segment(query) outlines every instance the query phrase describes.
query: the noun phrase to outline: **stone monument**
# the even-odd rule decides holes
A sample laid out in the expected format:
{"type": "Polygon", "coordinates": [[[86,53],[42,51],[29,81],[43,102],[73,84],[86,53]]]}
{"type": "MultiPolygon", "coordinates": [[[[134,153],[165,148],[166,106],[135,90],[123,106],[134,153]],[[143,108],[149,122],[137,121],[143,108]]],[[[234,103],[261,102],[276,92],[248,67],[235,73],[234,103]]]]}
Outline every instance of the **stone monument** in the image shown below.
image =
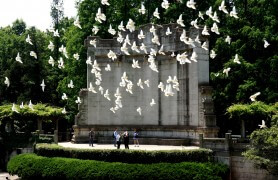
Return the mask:
{"type": "MultiPolygon", "coordinates": [[[[184,30],[176,24],[158,25],[147,24],[132,33],[122,32],[124,39],[128,33],[131,44],[135,41],[138,46],[142,43],[145,44],[148,54],[143,51],[135,52],[128,46],[130,55],[127,55],[120,50],[122,44],[117,41],[117,37],[110,39],[102,39],[98,37],[88,37],[85,43],[88,49],[87,52],[88,56],[92,61],[96,60],[101,70],[101,85],[104,90],[109,89],[111,101],[107,100],[100,92],[94,93],[87,91],[91,82],[98,92],[98,87],[95,83],[95,75],[91,73],[92,65],[87,65],[87,89],[80,90],[80,97],[82,102],[79,106],[79,111],[75,120],[73,142],[79,143],[88,141],[88,134],[90,129],[93,128],[95,132],[96,138],[99,143],[113,143],[112,135],[115,128],[118,128],[118,132],[129,131],[131,136],[134,129],[139,130],[140,143],[153,144],[183,145],[197,142],[201,132],[206,137],[216,137],[218,132],[215,119],[213,102],[211,97],[212,89],[209,85],[209,51],[202,48],[200,43],[194,43],[194,46],[184,43],[179,39],[184,30]],[[151,50],[151,48],[157,51],[162,47],[152,42],[153,35],[149,30],[153,25],[156,29],[156,33],[163,48],[164,55],[159,53],[155,56],[155,63],[159,72],[153,71],[149,66],[148,58],[151,50]],[[174,95],[166,97],[158,86],[160,82],[166,83],[169,76],[173,77],[176,76],[179,83],[179,91],[174,90],[174,95]],[[174,55],[181,54],[186,51],[189,59],[194,51],[197,55],[197,62],[180,64],[174,55]],[[120,87],[121,78],[124,72],[133,83],[133,94],[128,93],[125,88],[120,87]],[[114,113],[109,109],[115,105],[115,100],[114,93],[118,87],[122,96],[122,107],[114,113]],[[140,78],[142,81],[149,80],[149,88],[144,83],[144,90],[136,85],[140,78]],[[117,59],[113,61],[108,58],[107,53],[111,50],[117,54],[117,59]],[[133,59],[138,60],[141,68],[137,69],[132,68],[133,59]],[[138,39],[138,35],[142,29],[146,39],[138,39]],[[168,35],[165,34],[167,28],[171,28],[172,34],[168,35]],[[108,63],[111,67],[111,71],[104,70],[108,63]],[[141,115],[136,111],[139,106],[143,110],[141,115]],[[150,103],[153,98],[157,104],[150,106],[150,103]],[[96,47],[89,42],[96,39],[96,47]]],[[[198,36],[201,42],[209,43],[207,37],[201,35],[202,29],[197,29],[191,28],[185,34],[193,40],[198,36]]]]}

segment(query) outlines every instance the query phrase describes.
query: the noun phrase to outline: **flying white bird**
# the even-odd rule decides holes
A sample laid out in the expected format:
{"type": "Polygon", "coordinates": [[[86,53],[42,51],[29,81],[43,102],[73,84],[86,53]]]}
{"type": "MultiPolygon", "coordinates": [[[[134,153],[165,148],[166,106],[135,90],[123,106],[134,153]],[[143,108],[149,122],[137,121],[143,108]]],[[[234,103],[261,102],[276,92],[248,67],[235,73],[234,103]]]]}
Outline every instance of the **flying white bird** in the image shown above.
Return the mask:
{"type": "Polygon", "coordinates": [[[152,26],[149,30],[150,32],[154,34],[156,30],[154,26],[152,24],[152,26]]]}
{"type": "Polygon", "coordinates": [[[215,11],[213,16],[212,19],[214,21],[218,23],[220,23],[218,16],[217,17],[217,12],[215,11]]]}
{"type": "Polygon", "coordinates": [[[50,49],[53,53],[54,49],[54,45],[52,41],[49,41],[48,49],[50,49]]]}
{"type": "Polygon", "coordinates": [[[206,10],[206,15],[210,17],[211,19],[213,17],[212,12],[212,8],[211,5],[207,11],[206,10]]]}
{"type": "Polygon", "coordinates": [[[68,98],[66,94],[64,92],[61,98],[63,99],[61,100],[67,100],[68,98]]]}
{"type": "Polygon", "coordinates": [[[211,31],[219,35],[220,34],[219,31],[218,27],[216,23],[213,23],[213,26],[211,27],[211,31]]]}
{"type": "Polygon", "coordinates": [[[110,5],[108,1],[109,0],[101,0],[101,4],[104,5],[110,6],[108,5],[110,5]]]}
{"type": "Polygon", "coordinates": [[[180,62],[181,65],[187,63],[191,63],[191,62],[188,58],[188,56],[186,52],[185,52],[181,54],[177,54],[177,57],[176,58],[178,62],[180,62]]]}
{"type": "Polygon", "coordinates": [[[202,35],[206,35],[209,36],[210,35],[207,29],[207,26],[205,25],[203,30],[202,31],[202,35]]]}
{"type": "Polygon", "coordinates": [[[163,82],[160,82],[158,86],[159,90],[160,88],[163,93],[164,90],[164,86],[163,82]]]}
{"type": "Polygon", "coordinates": [[[174,51],[173,53],[172,51],[171,56],[171,57],[175,57],[176,56],[174,51]]]}
{"type": "Polygon", "coordinates": [[[125,28],[123,24],[123,22],[122,20],[119,26],[118,25],[118,30],[121,31],[125,31],[125,28]]]}
{"type": "Polygon", "coordinates": [[[198,58],[197,54],[194,50],[193,52],[190,59],[192,61],[197,62],[197,58],[198,58]]]}
{"type": "Polygon", "coordinates": [[[153,16],[157,18],[158,19],[160,19],[159,13],[160,14],[158,11],[158,9],[157,7],[153,13],[153,16]]]}
{"type": "Polygon", "coordinates": [[[204,19],[203,13],[199,11],[198,15],[199,19],[200,17],[203,21],[204,19]]]}
{"type": "Polygon", "coordinates": [[[98,8],[98,11],[96,15],[95,20],[99,22],[100,23],[102,23],[102,21],[106,21],[106,17],[104,13],[101,12],[101,8],[98,8]]]}
{"type": "Polygon", "coordinates": [[[68,88],[74,88],[73,81],[71,79],[69,85],[68,83],[68,88]]]}
{"type": "Polygon", "coordinates": [[[110,64],[107,64],[106,68],[105,66],[105,71],[111,71],[111,67],[110,64]]]}
{"type": "Polygon", "coordinates": [[[195,42],[201,44],[201,42],[199,38],[199,36],[198,34],[194,40],[195,42]]]}
{"type": "Polygon", "coordinates": [[[79,21],[79,17],[78,16],[74,22],[74,26],[78,27],[79,29],[83,29],[82,28],[79,21]]]}
{"type": "Polygon", "coordinates": [[[142,78],[140,78],[137,83],[137,87],[138,86],[142,89],[144,89],[142,80],[140,79],[142,78]]]}
{"type": "Polygon", "coordinates": [[[24,107],[23,101],[20,106],[20,109],[23,109],[24,107]]]}
{"type": "Polygon", "coordinates": [[[99,91],[101,94],[102,96],[103,94],[103,92],[104,90],[102,86],[99,86],[99,91]]]}
{"type": "Polygon", "coordinates": [[[127,47],[126,43],[123,43],[122,47],[119,49],[127,55],[130,55],[128,51],[128,47],[127,47]]]}
{"type": "Polygon", "coordinates": [[[166,82],[168,83],[172,83],[173,81],[172,77],[170,76],[168,76],[168,78],[166,82]]]}
{"type": "Polygon", "coordinates": [[[80,56],[78,53],[76,53],[73,55],[74,59],[79,60],[80,56]]]}
{"type": "Polygon", "coordinates": [[[113,107],[111,107],[110,110],[111,111],[114,113],[116,113],[115,110],[117,110],[113,107]]]}
{"type": "Polygon", "coordinates": [[[235,6],[234,6],[231,12],[230,11],[230,16],[236,18],[237,19],[238,18],[235,6]]]}
{"type": "Polygon", "coordinates": [[[160,45],[159,38],[154,32],[154,37],[152,39],[152,43],[157,44],[159,47],[160,45]]]}
{"type": "Polygon", "coordinates": [[[75,100],[75,103],[80,104],[81,102],[81,101],[80,97],[76,97],[78,98],[75,100]]]}
{"type": "Polygon", "coordinates": [[[182,18],[182,14],[180,14],[179,19],[178,18],[177,22],[180,26],[185,27],[184,22],[184,20],[182,18]]]}
{"type": "Polygon", "coordinates": [[[165,55],[164,48],[164,46],[162,45],[159,50],[158,53],[158,54],[165,55]]]}
{"type": "Polygon", "coordinates": [[[112,59],[114,62],[115,58],[116,60],[117,58],[116,52],[115,54],[112,50],[109,50],[108,55],[107,53],[108,58],[112,59]]]}
{"type": "Polygon", "coordinates": [[[225,73],[228,78],[228,74],[231,69],[230,67],[223,69],[223,73],[225,73]]]}
{"type": "Polygon", "coordinates": [[[197,3],[193,1],[195,0],[189,0],[188,2],[187,0],[186,6],[189,8],[191,8],[195,10],[196,9],[195,4],[197,3]]]}
{"type": "Polygon", "coordinates": [[[93,69],[95,69],[99,71],[101,71],[100,67],[99,66],[99,65],[95,59],[93,65],[92,64],[93,69]]]}
{"type": "Polygon", "coordinates": [[[136,41],[134,41],[132,46],[131,47],[132,50],[138,53],[140,53],[140,52],[137,45],[136,46],[136,41]]]}
{"type": "Polygon", "coordinates": [[[53,36],[56,37],[60,37],[60,35],[58,29],[57,29],[53,32],[53,36]]]}
{"type": "Polygon", "coordinates": [[[267,127],[264,120],[262,120],[262,124],[260,125],[261,124],[257,125],[261,128],[267,128],[267,127]]]}
{"type": "Polygon", "coordinates": [[[126,29],[127,29],[131,32],[135,31],[135,22],[131,19],[129,19],[128,24],[127,22],[126,29]]]}
{"type": "Polygon", "coordinates": [[[141,68],[139,65],[139,64],[138,60],[133,59],[132,68],[141,68]]]}
{"type": "Polygon", "coordinates": [[[228,12],[225,5],[225,0],[223,0],[221,3],[220,7],[219,5],[219,11],[223,11],[224,13],[228,14],[228,12]]]}
{"type": "Polygon", "coordinates": [[[130,38],[129,40],[129,35],[127,34],[125,39],[124,42],[125,43],[131,45],[130,38]]]}
{"type": "Polygon", "coordinates": [[[13,112],[19,113],[14,103],[13,102],[12,109],[13,112]]]}
{"type": "Polygon", "coordinates": [[[144,43],[141,43],[140,48],[140,50],[145,52],[145,54],[148,54],[147,51],[146,47],[144,43]]]}
{"type": "Polygon", "coordinates": [[[267,42],[269,41],[263,40],[264,42],[264,48],[267,48],[270,44],[267,42]]]}
{"type": "Polygon", "coordinates": [[[140,39],[140,40],[145,38],[145,36],[142,30],[140,30],[140,33],[138,35],[138,39],[140,39]]]}
{"type": "Polygon", "coordinates": [[[172,85],[171,84],[167,84],[165,89],[164,94],[166,97],[171,96],[175,95],[174,94],[172,87],[172,85]]]}
{"type": "Polygon", "coordinates": [[[22,64],[23,63],[20,56],[19,52],[18,52],[16,57],[15,60],[20,63],[22,64]]]}
{"type": "Polygon", "coordinates": [[[91,82],[90,81],[88,91],[95,93],[97,93],[91,82]]]}
{"type": "Polygon", "coordinates": [[[62,113],[62,114],[66,114],[67,112],[65,108],[63,108],[62,113]]]}
{"type": "Polygon", "coordinates": [[[140,114],[138,115],[141,115],[142,111],[141,107],[138,107],[136,111],[140,114]]]}
{"type": "Polygon", "coordinates": [[[25,38],[25,41],[31,45],[33,45],[33,44],[29,35],[28,33],[26,40],[25,38]]]}
{"type": "Polygon", "coordinates": [[[217,56],[217,55],[214,50],[211,50],[210,54],[210,58],[213,59],[217,56]]]}
{"type": "Polygon", "coordinates": [[[231,42],[231,39],[229,35],[227,35],[226,39],[225,37],[225,42],[227,42],[230,46],[231,42]]]}
{"type": "Polygon", "coordinates": [[[103,96],[108,100],[111,101],[109,93],[109,90],[107,89],[104,94],[103,96]]]}
{"type": "Polygon", "coordinates": [[[125,40],[124,39],[122,35],[121,32],[118,32],[117,42],[118,41],[120,43],[121,43],[125,40]]]}
{"type": "Polygon", "coordinates": [[[236,54],[234,59],[233,62],[238,64],[242,64],[241,63],[239,60],[238,54],[236,54]]]}
{"type": "Polygon", "coordinates": [[[31,51],[30,54],[30,56],[35,57],[33,58],[37,59],[37,54],[33,51],[31,51]]]}
{"type": "Polygon", "coordinates": [[[250,100],[254,102],[255,101],[256,101],[257,96],[258,96],[262,93],[258,92],[250,96],[250,100]]]}
{"type": "Polygon", "coordinates": [[[168,0],[163,0],[163,1],[161,5],[162,8],[167,9],[169,8],[169,4],[168,0]]]}
{"type": "Polygon", "coordinates": [[[97,25],[96,27],[95,24],[92,29],[92,31],[94,35],[98,33],[99,29],[97,25]]]}
{"type": "Polygon", "coordinates": [[[28,107],[33,111],[34,111],[33,105],[30,99],[28,107]]]}
{"type": "Polygon", "coordinates": [[[197,29],[199,29],[199,27],[197,23],[198,19],[196,19],[192,21],[191,22],[190,24],[197,29]]]}
{"type": "Polygon", "coordinates": [[[61,69],[65,68],[64,63],[64,61],[62,57],[60,57],[60,59],[58,61],[58,68],[61,69]]]}
{"type": "Polygon", "coordinates": [[[151,86],[149,84],[149,80],[148,79],[144,81],[144,85],[145,83],[147,87],[151,86]]]}
{"type": "Polygon", "coordinates": [[[139,10],[139,13],[144,14],[146,13],[146,10],[144,4],[142,2],[141,7],[139,10]]]}
{"type": "Polygon", "coordinates": [[[207,51],[208,51],[208,46],[206,42],[204,42],[201,47],[202,48],[207,51]]]}
{"type": "Polygon", "coordinates": [[[112,25],[110,24],[108,31],[110,34],[115,35],[116,34],[116,30],[112,28],[112,25]]]}
{"type": "Polygon", "coordinates": [[[8,77],[5,77],[4,85],[5,84],[6,84],[8,88],[10,85],[10,79],[9,81],[8,77]]]}
{"type": "Polygon", "coordinates": [[[97,43],[96,39],[92,39],[94,40],[90,40],[89,44],[90,42],[90,45],[93,45],[96,49],[96,43],[97,43]]]}
{"type": "Polygon", "coordinates": [[[42,86],[42,91],[44,92],[46,84],[45,86],[45,83],[43,78],[41,85],[40,83],[41,88],[42,86]]]}
{"type": "Polygon", "coordinates": [[[150,101],[150,106],[154,106],[156,104],[154,99],[152,99],[151,103],[150,101]]]}
{"type": "Polygon", "coordinates": [[[169,27],[167,27],[166,34],[165,32],[166,36],[173,34],[172,33],[169,27]]]}

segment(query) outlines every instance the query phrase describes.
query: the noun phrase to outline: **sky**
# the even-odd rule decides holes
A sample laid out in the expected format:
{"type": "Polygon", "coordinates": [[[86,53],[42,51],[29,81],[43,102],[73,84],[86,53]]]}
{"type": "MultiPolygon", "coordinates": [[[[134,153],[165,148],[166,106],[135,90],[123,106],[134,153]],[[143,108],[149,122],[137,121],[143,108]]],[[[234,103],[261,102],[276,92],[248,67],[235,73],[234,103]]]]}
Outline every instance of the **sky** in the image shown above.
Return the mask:
{"type": "MultiPolygon", "coordinates": [[[[0,0],[0,26],[3,27],[10,25],[17,19],[22,19],[26,22],[27,26],[35,26],[39,29],[44,31],[45,30],[51,26],[50,8],[52,0],[0,0]]],[[[76,17],[75,1],[76,0],[64,0],[64,15],[70,17],[76,17]]]]}

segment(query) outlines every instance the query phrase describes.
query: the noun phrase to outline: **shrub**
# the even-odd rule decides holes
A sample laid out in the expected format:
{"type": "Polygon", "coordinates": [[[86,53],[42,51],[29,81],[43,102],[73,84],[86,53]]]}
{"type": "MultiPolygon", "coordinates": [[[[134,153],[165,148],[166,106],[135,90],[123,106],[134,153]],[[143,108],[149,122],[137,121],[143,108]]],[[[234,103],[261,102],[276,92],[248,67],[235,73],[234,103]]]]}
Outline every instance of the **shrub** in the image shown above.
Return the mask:
{"type": "Polygon", "coordinates": [[[207,162],[212,161],[213,157],[212,158],[213,152],[207,149],[185,150],[158,151],[151,151],[129,150],[111,150],[85,149],[65,148],[57,145],[51,144],[37,144],[35,153],[40,156],[53,157],[64,157],[81,159],[90,160],[98,160],[112,162],[137,163],[142,163],[146,164],[151,163],[168,162],[174,163],[187,161],[196,162],[207,162]]]}
{"type": "Polygon", "coordinates": [[[229,168],[226,165],[210,163],[197,163],[193,162],[171,163],[143,164],[129,164],[117,162],[105,162],[90,160],[81,160],[69,158],[50,158],[34,155],[36,154],[22,154],[11,159],[8,164],[8,172],[12,174],[17,174],[23,179],[71,179],[113,179],[168,179],[182,179],[199,180],[203,179],[208,180],[216,180],[225,179],[229,168]]]}

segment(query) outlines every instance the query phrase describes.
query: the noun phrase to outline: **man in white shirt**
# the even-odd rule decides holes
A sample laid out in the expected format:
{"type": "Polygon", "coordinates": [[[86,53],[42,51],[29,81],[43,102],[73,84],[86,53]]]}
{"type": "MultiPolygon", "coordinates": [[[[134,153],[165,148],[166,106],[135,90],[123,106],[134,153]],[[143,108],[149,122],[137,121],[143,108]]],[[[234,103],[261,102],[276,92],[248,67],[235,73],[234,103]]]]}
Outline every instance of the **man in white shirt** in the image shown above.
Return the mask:
{"type": "Polygon", "coordinates": [[[121,141],[121,137],[120,132],[118,135],[117,133],[116,139],[117,145],[117,149],[120,149],[121,141]]]}
{"type": "Polygon", "coordinates": [[[116,142],[117,144],[116,138],[118,134],[117,132],[117,128],[115,128],[115,130],[113,134],[114,141],[114,145],[116,148],[116,142]]]}

